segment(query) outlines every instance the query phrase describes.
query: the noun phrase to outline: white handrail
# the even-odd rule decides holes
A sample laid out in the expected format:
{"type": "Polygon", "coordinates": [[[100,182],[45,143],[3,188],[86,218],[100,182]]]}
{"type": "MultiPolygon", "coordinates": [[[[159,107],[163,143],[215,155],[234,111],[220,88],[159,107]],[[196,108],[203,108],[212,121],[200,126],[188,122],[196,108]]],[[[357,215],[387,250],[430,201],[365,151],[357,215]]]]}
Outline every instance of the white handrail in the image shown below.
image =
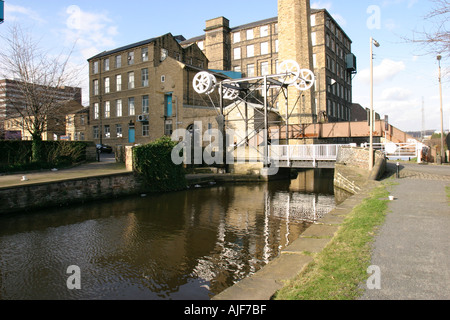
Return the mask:
{"type": "Polygon", "coordinates": [[[271,146],[271,154],[276,156],[279,160],[288,161],[289,164],[291,160],[292,161],[314,161],[312,162],[321,161],[336,161],[339,147],[342,146],[348,146],[346,145],[324,144],[318,145],[285,145],[271,146]]]}

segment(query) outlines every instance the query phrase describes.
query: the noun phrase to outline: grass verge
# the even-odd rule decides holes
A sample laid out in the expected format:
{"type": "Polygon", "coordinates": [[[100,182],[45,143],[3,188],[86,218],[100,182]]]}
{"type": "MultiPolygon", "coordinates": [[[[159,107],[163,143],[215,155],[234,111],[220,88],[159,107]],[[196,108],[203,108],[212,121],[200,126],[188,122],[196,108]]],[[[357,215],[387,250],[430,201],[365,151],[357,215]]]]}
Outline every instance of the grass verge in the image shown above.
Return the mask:
{"type": "Polygon", "coordinates": [[[275,296],[275,300],[354,300],[362,294],[361,283],[368,279],[367,269],[370,265],[373,239],[379,226],[384,222],[387,210],[387,200],[389,193],[383,185],[373,190],[370,196],[354,209],[344,222],[337,234],[329,245],[321,252],[316,255],[313,262],[306,267],[295,279],[288,281],[285,285],[275,296]]]}

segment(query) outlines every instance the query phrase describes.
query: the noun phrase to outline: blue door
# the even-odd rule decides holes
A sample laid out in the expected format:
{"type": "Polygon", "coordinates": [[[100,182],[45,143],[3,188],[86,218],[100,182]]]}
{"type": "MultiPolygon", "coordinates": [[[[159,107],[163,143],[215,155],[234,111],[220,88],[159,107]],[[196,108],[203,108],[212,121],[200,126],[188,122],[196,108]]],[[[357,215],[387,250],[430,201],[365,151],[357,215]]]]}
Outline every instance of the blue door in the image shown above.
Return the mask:
{"type": "Polygon", "coordinates": [[[170,93],[165,95],[165,114],[167,117],[171,117],[173,113],[172,100],[172,94],[170,93]]]}
{"type": "Polygon", "coordinates": [[[129,143],[134,143],[135,141],[135,129],[134,127],[130,127],[128,131],[128,137],[129,143]]]}

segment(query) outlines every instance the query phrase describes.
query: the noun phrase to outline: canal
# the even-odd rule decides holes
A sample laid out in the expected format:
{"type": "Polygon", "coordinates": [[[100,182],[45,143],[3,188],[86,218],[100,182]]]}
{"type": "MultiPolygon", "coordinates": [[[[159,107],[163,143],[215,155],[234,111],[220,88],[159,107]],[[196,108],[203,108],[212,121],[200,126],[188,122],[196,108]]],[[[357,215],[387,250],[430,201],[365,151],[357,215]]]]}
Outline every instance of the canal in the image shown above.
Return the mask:
{"type": "Polygon", "coordinates": [[[207,300],[244,278],[256,272],[301,234],[309,226],[332,210],[337,203],[333,190],[332,176],[318,179],[312,184],[303,173],[295,180],[255,184],[229,184],[194,187],[187,191],[156,195],[144,195],[35,212],[0,216],[0,299],[100,299],[207,300]],[[72,275],[67,272],[69,266],[79,266],[81,289],[68,290],[67,279],[72,275]]]}

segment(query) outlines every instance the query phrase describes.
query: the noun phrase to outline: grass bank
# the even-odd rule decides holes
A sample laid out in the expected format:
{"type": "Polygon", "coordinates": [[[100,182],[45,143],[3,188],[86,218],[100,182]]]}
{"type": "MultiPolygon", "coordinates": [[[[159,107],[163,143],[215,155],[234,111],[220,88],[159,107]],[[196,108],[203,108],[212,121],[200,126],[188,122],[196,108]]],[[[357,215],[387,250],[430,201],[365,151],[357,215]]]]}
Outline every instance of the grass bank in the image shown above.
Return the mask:
{"type": "Polygon", "coordinates": [[[360,285],[368,279],[367,269],[370,265],[373,240],[379,226],[383,224],[387,211],[388,194],[385,184],[373,190],[370,196],[351,212],[330,244],[314,257],[314,261],[300,274],[294,279],[289,281],[275,296],[275,300],[353,300],[360,296],[362,292],[360,285]]]}
{"type": "Polygon", "coordinates": [[[447,186],[446,189],[447,198],[449,202],[449,206],[450,204],[450,186],[447,186]]]}

